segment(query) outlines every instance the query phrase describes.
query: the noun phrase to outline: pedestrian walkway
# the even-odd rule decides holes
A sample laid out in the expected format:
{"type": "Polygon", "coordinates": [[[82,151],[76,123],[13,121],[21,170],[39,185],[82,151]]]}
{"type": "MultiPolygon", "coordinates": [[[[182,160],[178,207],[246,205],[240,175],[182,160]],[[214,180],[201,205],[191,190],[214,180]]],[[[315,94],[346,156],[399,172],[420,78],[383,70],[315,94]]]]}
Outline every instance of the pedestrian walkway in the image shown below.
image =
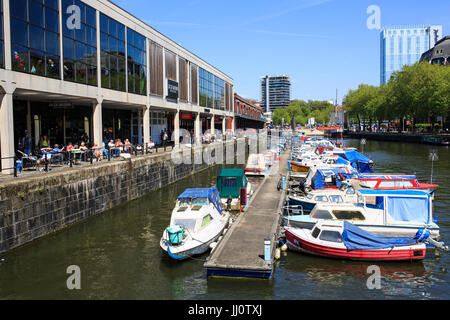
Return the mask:
{"type": "Polygon", "coordinates": [[[283,191],[277,191],[277,186],[280,178],[280,174],[284,173],[285,169],[287,165],[288,153],[282,155],[277,173],[267,177],[252,199],[247,211],[240,216],[229,230],[208,259],[204,266],[207,270],[207,276],[253,277],[260,278],[271,278],[273,271],[273,266],[275,247],[277,239],[276,235],[280,224],[280,214],[279,214],[281,199],[283,195],[283,191]],[[271,261],[264,261],[264,240],[267,238],[271,240],[271,261]]]}

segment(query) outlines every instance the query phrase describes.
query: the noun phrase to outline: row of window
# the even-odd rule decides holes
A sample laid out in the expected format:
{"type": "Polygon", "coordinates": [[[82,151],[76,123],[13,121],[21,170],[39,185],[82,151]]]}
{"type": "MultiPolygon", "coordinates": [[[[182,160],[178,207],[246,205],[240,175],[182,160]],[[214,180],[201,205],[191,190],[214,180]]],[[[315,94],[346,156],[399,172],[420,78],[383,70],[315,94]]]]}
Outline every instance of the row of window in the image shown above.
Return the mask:
{"type": "Polygon", "coordinates": [[[258,110],[251,106],[241,102],[237,100],[234,101],[236,101],[235,112],[240,114],[244,115],[257,119],[261,119],[261,111],[258,110]]]}
{"type": "Polygon", "coordinates": [[[225,100],[225,82],[221,79],[217,77],[209,72],[199,67],[199,105],[204,107],[217,109],[224,110],[225,100]]]}
{"type": "MultiPolygon", "coordinates": [[[[100,25],[97,26],[97,17],[95,9],[78,0],[61,0],[62,10],[62,31],[59,26],[59,0],[5,0],[10,2],[11,24],[12,70],[96,86],[99,80],[102,87],[120,91],[129,92],[143,95],[147,95],[147,71],[148,61],[146,43],[146,37],[126,27],[122,24],[100,12],[100,25]],[[97,47],[97,27],[100,28],[100,48],[97,47]],[[97,79],[98,67],[101,72],[101,79],[97,79]],[[62,38],[62,52],[60,52],[60,34],[62,38]],[[98,53],[100,57],[100,66],[97,62],[98,53]]],[[[223,110],[225,102],[225,81],[204,70],[199,68],[198,76],[201,76],[199,88],[200,105],[223,110]]],[[[4,49],[2,0],[0,0],[0,67],[4,67],[4,49]]],[[[196,86],[192,89],[197,91],[195,78],[191,82],[196,86]]],[[[162,90],[158,90],[157,95],[163,95],[162,90]]],[[[197,74],[191,70],[191,78],[197,74]]],[[[156,81],[165,81],[161,76],[156,81]]],[[[196,103],[197,97],[192,97],[193,102],[196,103]]],[[[157,87],[163,87],[161,82],[157,87]]]]}

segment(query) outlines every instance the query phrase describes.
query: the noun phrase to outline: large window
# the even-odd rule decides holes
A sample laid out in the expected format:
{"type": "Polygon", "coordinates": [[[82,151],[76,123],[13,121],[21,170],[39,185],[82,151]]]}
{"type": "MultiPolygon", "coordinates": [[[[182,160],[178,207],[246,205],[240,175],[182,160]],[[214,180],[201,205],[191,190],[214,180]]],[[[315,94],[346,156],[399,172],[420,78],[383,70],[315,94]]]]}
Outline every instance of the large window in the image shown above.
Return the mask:
{"type": "Polygon", "coordinates": [[[225,82],[221,79],[215,76],[214,77],[214,108],[217,109],[224,110],[224,104],[225,90],[224,85],[225,87],[225,82]]]}
{"type": "Polygon", "coordinates": [[[199,105],[205,107],[210,108],[214,107],[214,75],[201,68],[199,68],[199,88],[200,100],[199,105]]]}
{"type": "Polygon", "coordinates": [[[101,35],[100,39],[101,43],[101,87],[122,91],[126,91],[125,50],[125,26],[103,14],[100,14],[100,27],[101,35]]]}
{"type": "Polygon", "coordinates": [[[60,51],[59,21],[58,0],[10,0],[11,24],[12,70],[44,76],[56,78],[60,78],[60,51]]]}
{"type": "Polygon", "coordinates": [[[146,38],[138,33],[132,30],[127,28],[127,45],[128,67],[128,92],[137,94],[146,95],[147,93],[147,67],[146,44],[146,38]]]}
{"type": "Polygon", "coordinates": [[[63,52],[64,64],[63,66],[64,80],[73,81],[80,83],[92,85],[97,85],[97,39],[96,34],[97,30],[96,17],[96,10],[78,0],[62,0],[63,20],[63,52]],[[72,20],[72,16],[76,13],[71,6],[75,6],[80,9],[81,17],[79,26],[77,26],[75,20],[72,20]]]}
{"type": "Polygon", "coordinates": [[[0,68],[4,68],[4,43],[3,26],[3,5],[2,0],[0,0],[0,68]]]}
{"type": "Polygon", "coordinates": [[[207,106],[207,84],[206,73],[207,73],[204,69],[200,68],[199,69],[199,97],[200,97],[199,101],[199,105],[205,107],[207,106]]]}

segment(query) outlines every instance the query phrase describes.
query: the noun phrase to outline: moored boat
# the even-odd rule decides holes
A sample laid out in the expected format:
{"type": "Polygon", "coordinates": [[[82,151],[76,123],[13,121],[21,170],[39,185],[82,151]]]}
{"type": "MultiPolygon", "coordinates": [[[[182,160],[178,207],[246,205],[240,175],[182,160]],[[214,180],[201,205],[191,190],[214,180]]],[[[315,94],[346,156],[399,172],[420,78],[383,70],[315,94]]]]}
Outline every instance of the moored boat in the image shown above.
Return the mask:
{"type": "Polygon", "coordinates": [[[202,254],[211,249],[211,245],[217,241],[229,224],[230,215],[223,208],[217,188],[196,188],[186,189],[178,198],[175,208],[173,209],[169,227],[164,230],[163,235],[160,241],[160,247],[172,258],[176,260],[183,260],[193,256],[202,254]]]}
{"type": "Polygon", "coordinates": [[[239,198],[240,200],[240,190],[245,188],[247,197],[247,203],[252,194],[252,184],[248,180],[243,169],[234,168],[232,169],[222,169],[219,174],[217,178],[217,182],[216,186],[219,192],[222,203],[225,207],[228,205],[228,202],[231,198],[230,209],[233,210],[240,210],[239,198]]]}
{"type": "Polygon", "coordinates": [[[379,190],[396,190],[400,189],[419,190],[432,194],[440,186],[435,184],[420,183],[415,175],[403,175],[381,174],[366,174],[362,175],[358,175],[356,179],[362,188],[367,188],[379,190]]]}
{"type": "Polygon", "coordinates": [[[293,227],[311,229],[319,221],[323,220],[328,221],[340,220],[350,221],[357,226],[369,232],[382,235],[407,237],[414,236],[418,229],[426,229],[430,231],[432,239],[438,241],[440,237],[439,226],[433,221],[432,202],[432,196],[422,191],[408,190],[389,190],[385,191],[377,190],[357,190],[359,202],[355,203],[325,204],[318,203],[310,213],[305,215],[294,215],[284,217],[284,222],[293,227]]]}
{"type": "Polygon", "coordinates": [[[426,253],[426,244],[420,242],[416,239],[419,232],[416,232],[415,237],[392,237],[376,235],[361,229],[349,222],[345,221],[321,221],[316,223],[312,229],[302,229],[290,227],[285,227],[285,233],[288,247],[293,250],[315,255],[332,258],[371,261],[391,261],[414,260],[420,260],[424,258],[426,253]]]}
{"type": "Polygon", "coordinates": [[[250,154],[247,163],[245,170],[245,175],[265,176],[267,172],[266,167],[266,163],[265,158],[263,154],[250,154]]]}

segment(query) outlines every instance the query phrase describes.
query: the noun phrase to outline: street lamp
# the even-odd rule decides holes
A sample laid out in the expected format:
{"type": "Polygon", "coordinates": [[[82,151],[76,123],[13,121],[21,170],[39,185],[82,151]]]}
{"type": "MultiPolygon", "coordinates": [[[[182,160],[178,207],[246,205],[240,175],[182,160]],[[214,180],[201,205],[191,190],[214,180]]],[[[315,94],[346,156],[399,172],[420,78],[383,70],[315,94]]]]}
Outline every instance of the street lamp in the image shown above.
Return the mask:
{"type": "Polygon", "coordinates": [[[429,157],[429,158],[432,162],[431,175],[431,185],[433,182],[433,175],[434,163],[435,159],[437,162],[438,158],[437,151],[433,149],[434,150],[430,150],[429,157]]]}
{"type": "Polygon", "coordinates": [[[364,146],[366,143],[366,139],[362,138],[364,139],[361,139],[360,143],[362,146],[362,154],[364,154],[364,146]]]}

